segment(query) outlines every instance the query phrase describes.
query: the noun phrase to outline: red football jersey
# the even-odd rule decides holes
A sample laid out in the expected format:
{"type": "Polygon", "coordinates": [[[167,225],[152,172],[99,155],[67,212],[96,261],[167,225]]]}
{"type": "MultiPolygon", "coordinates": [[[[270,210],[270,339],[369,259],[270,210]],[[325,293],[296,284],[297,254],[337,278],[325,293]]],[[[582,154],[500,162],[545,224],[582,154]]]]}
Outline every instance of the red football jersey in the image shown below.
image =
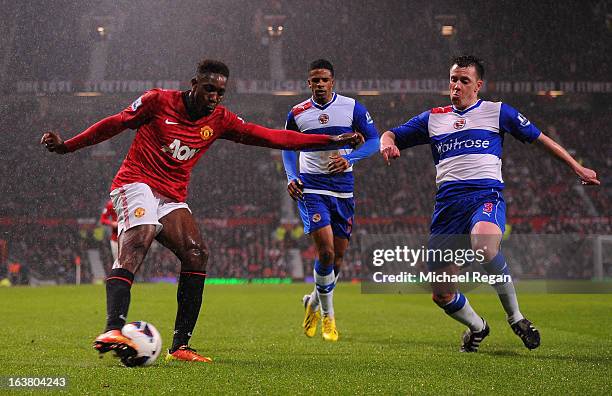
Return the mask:
{"type": "MultiPolygon", "coordinates": [[[[187,190],[192,169],[199,159],[217,139],[228,132],[240,132],[245,125],[244,121],[220,105],[209,115],[194,121],[190,120],[183,102],[181,91],[153,89],[145,93],[121,113],[122,123],[132,129],[137,129],[136,135],[125,159],[112,183],[112,189],[118,188],[126,184],[137,182],[145,183],[160,194],[177,201],[184,202],[187,196],[187,190]]],[[[234,141],[232,136],[223,136],[234,141]]]]}
{"type": "Polygon", "coordinates": [[[84,147],[97,144],[114,136],[128,128],[138,130],[126,157],[113,181],[111,190],[130,183],[141,182],[148,184],[153,190],[173,200],[182,202],[186,199],[188,186],[192,169],[198,160],[216,139],[221,138],[244,144],[290,150],[300,150],[308,148],[323,147],[336,143],[342,144],[355,135],[339,139],[326,135],[298,133],[294,131],[269,129],[256,124],[245,122],[222,106],[217,106],[211,114],[194,121],[190,120],[182,98],[182,92],[176,91],[153,89],[136,100],[124,111],[99,121],[84,131],[63,143],[67,152],[72,152],[84,147]]]}
{"type": "Polygon", "coordinates": [[[101,215],[100,220],[101,224],[106,225],[112,227],[111,240],[116,241],[119,239],[117,233],[118,229],[115,225],[115,227],[111,226],[113,222],[117,222],[117,215],[114,209],[113,204],[111,200],[109,200],[106,205],[101,215]]]}

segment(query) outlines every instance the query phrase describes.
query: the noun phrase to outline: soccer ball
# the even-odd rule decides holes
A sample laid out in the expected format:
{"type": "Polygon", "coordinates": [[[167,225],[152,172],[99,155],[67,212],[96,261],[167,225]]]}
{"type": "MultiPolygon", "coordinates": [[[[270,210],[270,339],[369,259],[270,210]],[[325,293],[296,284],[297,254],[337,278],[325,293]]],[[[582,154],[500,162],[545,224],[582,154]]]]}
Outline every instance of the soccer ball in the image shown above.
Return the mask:
{"type": "Polygon", "coordinates": [[[157,329],[152,324],[142,321],[137,321],[126,324],[121,330],[123,335],[131,339],[137,346],[137,355],[128,357],[122,359],[123,364],[129,367],[140,366],[147,366],[153,364],[160,354],[162,347],[162,339],[157,329]]]}

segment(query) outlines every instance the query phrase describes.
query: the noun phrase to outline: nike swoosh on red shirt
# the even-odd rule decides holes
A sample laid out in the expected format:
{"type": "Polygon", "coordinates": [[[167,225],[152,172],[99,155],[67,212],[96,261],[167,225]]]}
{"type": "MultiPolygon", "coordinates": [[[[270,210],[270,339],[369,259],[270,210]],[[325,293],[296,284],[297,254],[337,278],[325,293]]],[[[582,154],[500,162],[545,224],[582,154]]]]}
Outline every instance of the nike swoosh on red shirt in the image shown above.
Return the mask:
{"type": "Polygon", "coordinates": [[[168,119],[166,119],[165,122],[166,124],[173,125],[177,125],[180,123],[171,121],[168,119]]]}

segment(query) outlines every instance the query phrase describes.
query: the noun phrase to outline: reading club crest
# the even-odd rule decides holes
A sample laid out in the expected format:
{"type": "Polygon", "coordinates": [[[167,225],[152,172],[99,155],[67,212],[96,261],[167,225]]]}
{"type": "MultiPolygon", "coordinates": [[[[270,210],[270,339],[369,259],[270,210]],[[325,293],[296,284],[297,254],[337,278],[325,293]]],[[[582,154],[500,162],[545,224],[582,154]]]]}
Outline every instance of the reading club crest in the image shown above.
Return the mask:
{"type": "Polygon", "coordinates": [[[318,118],[318,122],[319,120],[320,124],[327,124],[329,121],[329,116],[327,114],[323,113],[318,118]]]}
{"type": "Polygon", "coordinates": [[[211,138],[213,135],[213,129],[208,126],[203,126],[200,131],[200,135],[203,140],[207,140],[211,138]]]}
{"type": "Polygon", "coordinates": [[[321,215],[318,213],[317,213],[312,216],[312,221],[316,223],[318,223],[321,219],[321,215]]]}
{"type": "Polygon", "coordinates": [[[466,119],[464,118],[459,118],[454,122],[453,127],[458,130],[464,128],[466,124],[466,119]]]}

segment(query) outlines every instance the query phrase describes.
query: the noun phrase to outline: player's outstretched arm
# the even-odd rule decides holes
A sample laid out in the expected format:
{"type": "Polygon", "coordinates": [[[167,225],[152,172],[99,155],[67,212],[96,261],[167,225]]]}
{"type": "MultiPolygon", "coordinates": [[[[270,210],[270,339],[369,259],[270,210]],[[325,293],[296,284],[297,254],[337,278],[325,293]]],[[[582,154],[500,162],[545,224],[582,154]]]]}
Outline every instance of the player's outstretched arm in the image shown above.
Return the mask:
{"type": "Polygon", "coordinates": [[[389,167],[391,163],[390,160],[395,159],[400,157],[400,152],[399,148],[395,145],[395,135],[392,131],[387,131],[382,134],[381,138],[380,149],[380,153],[389,167]]]}
{"type": "Polygon", "coordinates": [[[566,163],[576,174],[580,179],[583,185],[600,185],[600,182],[597,178],[596,172],[579,164],[564,148],[552,139],[543,133],[541,133],[537,139],[537,142],[543,146],[555,157],[566,163]]]}
{"type": "Polygon", "coordinates": [[[64,142],[59,135],[53,132],[47,132],[43,134],[40,143],[43,144],[48,151],[60,154],[64,154],[75,151],[84,147],[94,145],[109,139],[128,128],[124,123],[120,113],[99,121],[81,133],[64,142]]]}
{"type": "Polygon", "coordinates": [[[325,147],[325,146],[340,147],[348,145],[355,146],[361,142],[361,136],[357,133],[346,133],[338,136],[334,136],[314,134],[305,134],[287,130],[278,130],[266,128],[257,124],[245,123],[237,130],[224,134],[223,138],[229,139],[242,144],[289,150],[299,150],[303,149],[325,147]]]}
{"type": "Polygon", "coordinates": [[[361,146],[347,155],[334,155],[330,156],[330,160],[327,167],[328,171],[333,174],[343,172],[360,160],[368,158],[380,150],[380,140],[377,132],[374,127],[372,129],[364,133],[360,131],[360,135],[363,139],[361,146]]]}

